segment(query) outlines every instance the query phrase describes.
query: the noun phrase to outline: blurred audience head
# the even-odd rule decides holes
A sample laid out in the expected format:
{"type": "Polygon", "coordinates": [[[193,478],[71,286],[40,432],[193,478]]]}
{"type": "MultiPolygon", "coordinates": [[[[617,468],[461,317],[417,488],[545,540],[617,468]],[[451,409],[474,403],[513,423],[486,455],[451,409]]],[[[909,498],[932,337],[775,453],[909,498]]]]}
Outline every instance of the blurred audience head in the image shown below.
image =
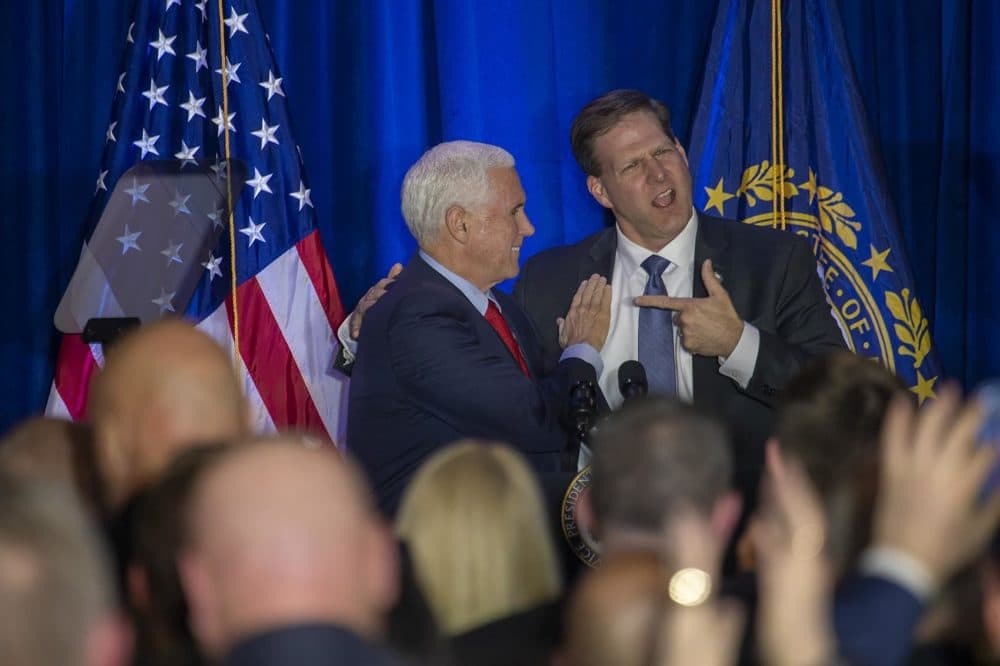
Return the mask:
{"type": "Polygon", "coordinates": [[[230,357],[207,335],[182,320],[167,320],[147,326],[127,335],[109,351],[104,369],[94,380],[89,410],[94,429],[98,463],[109,508],[113,513],[120,509],[131,494],[156,478],[177,453],[200,443],[225,441],[245,435],[248,429],[247,410],[230,357]]]}
{"type": "Polygon", "coordinates": [[[548,527],[541,491],[528,465],[522,456],[504,444],[465,440],[437,452],[417,472],[406,491],[397,519],[398,534],[410,549],[417,579],[444,634],[453,635],[557,599],[561,592],[561,581],[554,544],[548,527]]]}
{"type": "Polygon", "coordinates": [[[739,497],[731,488],[732,467],[729,438],[724,426],[689,406],[667,397],[649,397],[631,403],[612,415],[602,424],[593,441],[591,508],[595,528],[606,554],[622,549],[651,547],[657,549],[670,546],[663,541],[672,517],[680,509],[693,509],[711,523],[720,543],[725,543],[738,520],[741,504],[739,497]]]}
{"type": "Polygon", "coordinates": [[[821,498],[830,523],[828,551],[837,569],[849,568],[870,539],[872,506],[876,497],[880,451],[879,437],[887,410],[894,396],[907,395],[906,387],[890,372],[873,360],[842,351],[823,358],[808,366],[788,383],[778,409],[775,436],[783,453],[801,463],[821,498]]]}
{"type": "Polygon", "coordinates": [[[15,426],[0,439],[0,469],[15,476],[43,479],[63,486],[74,492],[88,508],[96,512],[99,507],[99,494],[91,428],[87,425],[48,417],[35,417],[26,420],[15,426]]]}
{"type": "Polygon", "coordinates": [[[114,588],[108,562],[96,533],[74,497],[64,488],[37,480],[0,475],[0,619],[0,654],[4,663],[28,666],[57,664],[71,666],[108,666],[129,663],[131,635],[116,609],[114,588]]]}
{"type": "Polygon", "coordinates": [[[201,659],[189,627],[188,607],[181,586],[176,561],[186,539],[184,520],[194,484],[205,469],[230,449],[230,445],[213,445],[194,448],[179,454],[157,481],[137,494],[129,527],[126,583],[128,604],[136,627],[136,657],[138,662],[150,666],[195,665],[201,659]]]}
{"type": "Polygon", "coordinates": [[[310,449],[301,445],[299,438],[279,438],[242,444],[222,456],[199,475],[187,507],[188,536],[179,558],[181,580],[189,606],[192,629],[204,651],[211,657],[219,657],[240,640],[271,629],[302,623],[336,624],[368,639],[381,633],[384,616],[397,597],[398,555],[389,531],[376,512],[370,492],[357,468],[331,449],[310,449]]]}
{"type": "Polygon", "coordinates": [[[642,666],[651,663],[656,641],[654,630],[663,611],[666,598],[665,589],[669,575],[660,557],[648,550],[616,553],[604,559],[600,567],[587,573],[572,592],[566,618],[566,643],[557,662],[560,666],[642,666]]]}

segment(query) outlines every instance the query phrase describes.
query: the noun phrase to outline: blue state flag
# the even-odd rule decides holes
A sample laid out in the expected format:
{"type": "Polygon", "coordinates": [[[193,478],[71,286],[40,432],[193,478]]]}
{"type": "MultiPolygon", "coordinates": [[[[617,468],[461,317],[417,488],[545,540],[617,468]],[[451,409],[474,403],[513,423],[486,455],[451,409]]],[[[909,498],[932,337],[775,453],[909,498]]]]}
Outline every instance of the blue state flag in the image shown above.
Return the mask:
{"type": "Polygon", "coordinates": [[[877,147],[868,129],[836,8],[826,0],[795,0],[787,3],[757,0],[720,0],[691,141],[695,204],[699,210],[761,226],[772,226],[809,239],[829,302],[850,347],[858,354],[877,359],[903,380],[921,401],[934,397],[942,370],[931,341],[929,323],[919,304],[877,147]]]}

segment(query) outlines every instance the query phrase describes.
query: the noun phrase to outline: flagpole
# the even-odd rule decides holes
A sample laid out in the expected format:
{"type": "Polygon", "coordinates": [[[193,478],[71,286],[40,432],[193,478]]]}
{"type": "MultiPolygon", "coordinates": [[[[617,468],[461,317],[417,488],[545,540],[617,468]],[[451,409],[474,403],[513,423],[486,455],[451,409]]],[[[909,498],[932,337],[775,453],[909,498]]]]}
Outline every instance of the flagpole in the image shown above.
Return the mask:
{"type": "Polygon", "coordinates": [[[224,137],[224,156],[226,175],[226,183],[231,271],[230,297],[232,302],[233,322],[234,362],[238,379],[242,385],[243,380],[240,347],[237,268],[236,261],[234,208],[231,184],[232,180],[228,105],[228,79],[227,56],[225,38],[224,0],[218,0],[220,56],[222,80],[222,125],[224,137]]]}
{"type": "Polygon", "coordinates": [[[785,191],[786,166],[785,149],[784,116],[783,83],[784,72],[783,65],[783,22],[781,4],[781,0],[775,0],[776,8],[776,18],[775,23],[777,30],[776,42],[777,58],[777,95],[778,109],[777,113],[778,121],[778,137],[779,157],[781,166],[779,170],[779,181],[780,223],[782,231],[786,229],[786,223],[785,208],[786,204],[785,191]]]}
{"type": "Polygon", "coordinates": [[[785,169],[783,111],[783,89],[782,30],[781,0],[771,0],[771,97],[772,107],[771,140],[772,156],[771,183],[774,196],[772,207],[772,227],[785,229],[785,169]]]}

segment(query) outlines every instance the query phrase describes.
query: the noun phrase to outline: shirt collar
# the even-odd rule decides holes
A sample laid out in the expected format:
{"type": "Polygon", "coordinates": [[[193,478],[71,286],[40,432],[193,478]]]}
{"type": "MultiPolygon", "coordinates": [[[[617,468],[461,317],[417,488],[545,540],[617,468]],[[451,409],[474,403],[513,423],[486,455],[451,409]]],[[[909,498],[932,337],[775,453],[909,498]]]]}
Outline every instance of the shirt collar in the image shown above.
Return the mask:
{"type": "Polygon", "coordinates": [[[491,290],[486,294],[468,280],[450,270],[437,261],[423,250],[419,250],[418,254],[428,265],[462,292],[479,313],[485,316],[489,300],[496,302],[491,290]]]}
{"type": "MultiPolygon", "coordinates": [[[[692,215],[682,231],[669,243],[655,253],[681,268],[689,267],[694,264],[695,244],[697,235],[698,219],[696,212],[692,209],[692,215]]],[[[616,261],[620,263],[623,270],[622,275],[627,279],[633,275],[637,270],[641,270],[641,264],[653,253],[629,239],[624,235],[620,227],[616,223],[617,244],[616,261]]]]}

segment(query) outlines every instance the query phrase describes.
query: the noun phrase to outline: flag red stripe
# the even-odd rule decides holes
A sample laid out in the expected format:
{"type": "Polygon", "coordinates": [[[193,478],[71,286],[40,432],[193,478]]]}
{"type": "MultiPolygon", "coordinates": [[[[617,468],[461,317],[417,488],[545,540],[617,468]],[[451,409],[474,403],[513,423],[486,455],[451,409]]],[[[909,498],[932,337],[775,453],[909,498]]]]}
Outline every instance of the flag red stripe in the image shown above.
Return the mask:
{"type": "MultiPolygon", "coordinates": [[[[327,432],[316,406],[304,382],[300,371],[267,301],[255,278],[246,281],[238,289],[240,321],[240,354],[262,400],[276,427],[291,425],[309,431],[324,434],[329,437],[335,434],[327,432]]],[[[233,319],[231,298],[226,300],[229,322],[232,327],[233,319]]]]}
{"type": "Polygon", "coordinates": [[[90,379],[98,367],[89,346],[83,342],[80,334],[63,334],[61,341],[54,381],[58,392],[74,421],[83,419],[86,415],[90,379]]]}
{"type": "Polygon", "coordinates": [[[296,247],[306,271],[326,312],[330,324],[331,330],[336,331],[344,319],[344,311],[332,270],[325,253],[318,230],[314,231],[297,243],[296,247]]]}

